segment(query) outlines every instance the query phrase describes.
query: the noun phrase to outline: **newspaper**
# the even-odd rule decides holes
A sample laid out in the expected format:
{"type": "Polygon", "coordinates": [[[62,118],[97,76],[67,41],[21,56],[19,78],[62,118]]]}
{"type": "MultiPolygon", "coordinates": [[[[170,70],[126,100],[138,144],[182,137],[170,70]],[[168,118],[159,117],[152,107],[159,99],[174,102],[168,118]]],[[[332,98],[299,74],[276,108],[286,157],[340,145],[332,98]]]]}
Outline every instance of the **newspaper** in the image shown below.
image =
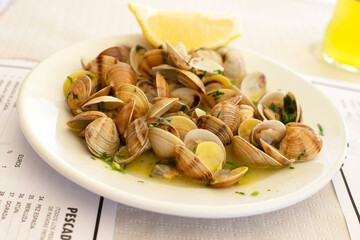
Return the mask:
{"type": "Polygon", "coordinates": [[[113,235],[117,205],[116,203],[88,191],[65,178],[50,167],[37,155],[25,139],[19,126],[16,105],[17,95],[23,80],[33,67],[34,63],[15,61],[0,61],[0,217],[0,227],[1,239],[7,240],[22,239],[112,239],[113,235]]]}

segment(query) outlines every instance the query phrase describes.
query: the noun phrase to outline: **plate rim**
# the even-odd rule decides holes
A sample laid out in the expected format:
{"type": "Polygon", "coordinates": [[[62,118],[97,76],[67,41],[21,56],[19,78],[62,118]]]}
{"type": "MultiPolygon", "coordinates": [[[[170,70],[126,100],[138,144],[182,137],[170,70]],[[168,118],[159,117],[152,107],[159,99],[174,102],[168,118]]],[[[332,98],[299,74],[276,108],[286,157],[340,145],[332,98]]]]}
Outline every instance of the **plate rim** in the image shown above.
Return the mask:
{"type": "MultiPolygon", "coordinates": [[[[331,179],[340,168],[346,155],[347,149],[344,145],[339,154],[343,159],[337,161],[337,164],[321,178],[312,183],[311,187],[303,188],[286,195],[275,206],[272,202],[274,199],[265,200],[262,207],[256,210],[251,209],[250,211],[245,209],[240,212],[236,211],[225,211],[234,208],[234,205],[224,206],[211,206],[211,211],[203,211],[209,209],[209,205],[201,206],[192,206],[153,199],[149,199],[123,191],[128,197],[119,198],[110,193],[114,188],[98,181],[83,173],[74,167],[68,161],[61,161],[60,157],[54,154],[46,148],[32,135],[26,120],[25,111],[23,111],[24,94],[26,84],[33,74],[40,69],[43,64],[51,59],[60,52],[77,46],[83,44],[107,39],[129,37],[143,38],[142,34],[125,34],[87,39],[71,44],[55,52],[43,60],[33,68],[24,80],[19,91],[17,102],[17,109],[20,127],[27,141],[41,158],[56,171],[71,181],[92,192],[117,202],[130,206],[153,212],[184,217],[211,218],[218,218],[241,217],[256,215],[278,210],[295,204],[311,196],[323,188],[331,179]],[[304,193],[301,197],[297,196],[299,191],[304,193]],[[73,178],[74,174],[81,177],[73,178]],[[143,204],[144,198],[147,203],[143,204]]],[[[272,63],[295,75],[311,85],[310,81],[289,67],[269,57],[260,54],[253,51],[236,46],[232,46],[243,51],[272,63]]],[[[346,126],[342,117],[338,110],[329,97],[318,89],[315,90],[332,105],[331,106],[337,114],[341,121],[340,122],[344,131],[345,141],[349,140],[346,126]]],[[[241,205],[245,206],[258,205],[259,201],[255,203],[242,203],[241,205]]],[[[312,85],[313,89],[317,87],[312,85]]]]}

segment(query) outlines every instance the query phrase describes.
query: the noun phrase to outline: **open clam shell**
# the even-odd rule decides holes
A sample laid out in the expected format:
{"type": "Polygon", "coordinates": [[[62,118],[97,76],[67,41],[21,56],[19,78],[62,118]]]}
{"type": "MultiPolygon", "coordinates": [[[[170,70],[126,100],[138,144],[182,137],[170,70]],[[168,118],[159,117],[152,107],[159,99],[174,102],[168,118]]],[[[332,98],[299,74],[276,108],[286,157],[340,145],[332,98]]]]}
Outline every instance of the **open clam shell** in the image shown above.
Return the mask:
{"type": "Polygon", "coordinates": [[[213,173],[213,179],[210,183],[211,186],[215,188],[219,188],[226,187],[230,186],[234,184],[242,178],[248,170],[248,167],[241,167],[231,170],[225,169],[221,169],[213,173]]]}
{"type": "Polygon", "coordinates": [[[187,59],[185,55],[186,48],[181,46],[181,43],[178,43],[178,47],[176,49],[175,47],[171,45],[169,41],[166,41],[166,46],[169,54],[169,58],[170,58],[172,63],[177,67],[184,70],[190,70],[191,68],[187,59]]]}
{"type": "Polygon", "coordinates": [[[81,131],[85,129],[87,125],[98,118],[102,117],[106,117],[106,116],[103,112],[97,111],[90,111],[86,112],[83,112],[75,116],[70,120],[67,122],[67,126],[71,128],[72,130],[77,131],[81,131]]]}
{"type": "Polygon", "coordinates": [[[274,146],[278,144],[284,138],[286,129],[284,124],[282,122],[275,120],[268,120],[270,121],[265,121],[256,125],[253,129],[250,136],[250,141],[253,145],[257,147],[261,147],[260,140],[261,139],[265,141],[267,143],[274,146]]]}
{"type": "Polygon", "coordinates": [[[138,67],[138,71],[144,76],[148,78],[151,78],[152,76],[150,72],[150,71],[153,67],[158,66],[167,62],[167,52],[161,49],[151,49],[153,50],[146,51],[142,56],[139,61],[138,67]]]}
{"type": "Polygon", "coordinates": [[[132,120],[134,111],[135,109],[135,104],[136,100],[131,100],[131,101],[123,106],[120,111],[115,120],[115,123],[117,127],[119,134],[123,136],[124,135],[125,135],[127,129],[132,120]]]}
{"type": "Polygon", "coordinates": [[[209,168],[190,150],[188,149],[183,145],[176,145],[175,150],[175,161],[177,170],[183,175],[192,179],[201,180],[209,180],[213,179],[213,175],[209,168]]]}
{"type": "Polygon", "coordinates": [[[246,73],[246,69],[245,62],[242,56],[241,50],[225,47],[222,48],[218,49],[218,53],[222,56],[222,64],[224,68],[224,70],[223,74],[227,77],[235,81],[240,83],[242,79],[246,73]]]}
{"type": "Polygon", "coordinates": [[[184,70],[180,69],[176,69],[177,73],[177,78],[180,83],[187,87],[191,88],[200,92],[204,93],[206,92],[205,87],[203,83],[199,77],[195,74],[189,71],[184,70]]]}
{"type": "Polygon", "coordinates": [[[171,125],[173,125],[178,132],[181,140],[185,140],[184,139],[188,132],[194,129],[197,129],[197,125],[190,119],[186,117],[180,116],[173,116],[171,119],[171,125]]]}
{"type": "Polygon", "coordinates": [[[240,159],[243,162],[249,166],[260,168],[269,168],[284,167],[284,165],[280,162],[271,157],[267,154],[254,146],[240,136],[234,136],[233,139],[233,147],[232,151],[234,155],[240,159]]]}
{"type": "Polygon", "coordinates": [[[88,101],[84,104],[82,106],[82,110],[85,111],[99,111],[104,112],[108,111],[115,110],[124,105],[125,104],[124,101],[121,100],[115,97],[109,96],[102,96],[100,97],[94,98],[88,101]]]}
{"type": "Polygon", "coordinates": [[[201,94],[197,91],[193,89],[189,88],[178,88],[171,92],[171,97],[173,97],[177,98],[184,104],[188,106],[189,110],[190,111],[197,107],[201,103],[202,99],[201,94]]]}
{"type": "Polygon", "coordinates": [[[143,47],[139,45],[135,45],[131,48],[129,56],[129,61],[131,66],[137,75],[141,75],[141,74],[138,69],[139,63],[143,55],[147,50],[143,47]]]}
{"type": "Polygon", "coordinates": [[[178,99],[176,98],[164,98],[160,100],[155,102],[150,108],[148,113],[148,117],[160,117],[170,109],[172,108],[172,107],[178,99]]]}
{"type": "Polygon", "coordinates": [[[253,73],[246,74],[246,75],[241,82],[241,84],[240,88],[243,93],[249,97],[251,101],[256,102],[257,102],[265,95],[266,91],[266,78],[264,74],[260,72],[251,72],[253,73]]]}
{"type": "Polygon", "coordinates": [[[169,86],[165,78],[160,72],[156,72],[156,86],[157,96],[160,97],[165,97],[169,98],[171,95],[170,87],[169,86]]]}
{"type": "Polygon", "coordinates": [[[155,97],[157,97],[157,91],[155,86],[153,82],[149,80],[145,79],[141,80],[136,83],[136,86],[142,90],[145,94],[149,102],[152,102],[155,97]]]}
{"type": "Polygon", "coordinates": [[[221,102],[233,97],[237,96],[236,92],[234,90],[230,89],[217,89],[219,90],[212,91],[207,93],[205,97],[206,101],[210,107],[212,107],[221,102]]]}
{"type": "Polygon", "coordinates": [[[149,132],[148,136],[150,141],[150,143],[154,152],[157,157],[166,159],[170,159],[175,157],[175,146],[180,145],[184,145],[180,138],[177,137],[171,133],[164,130],[160,128],[155,127],[153,128],[149,128],[149,132]]]}
{"type": "Polygon", "coordinates": [[[149,103],[147,98],[144,92],[139,88],[133,85],[129,84],[121,84],[116,90],[114,95],[118,98],[127,103],[133,100],[135,100],[135,109],[134,116],[135,118],[146,115],[149,109],[149,103]]]}

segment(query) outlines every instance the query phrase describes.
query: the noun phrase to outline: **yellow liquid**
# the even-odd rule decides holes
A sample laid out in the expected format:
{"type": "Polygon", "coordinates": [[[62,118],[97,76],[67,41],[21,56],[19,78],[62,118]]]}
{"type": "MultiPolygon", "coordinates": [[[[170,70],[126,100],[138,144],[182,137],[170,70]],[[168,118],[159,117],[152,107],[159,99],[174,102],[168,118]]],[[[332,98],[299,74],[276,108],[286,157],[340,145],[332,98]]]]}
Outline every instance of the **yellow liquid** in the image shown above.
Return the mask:
{"type": "MultiPolygon", "coordinates": [[[[179,175],[170,180],[165,179],[161,177],[152,176],[152,171],[155,165],[159,160],[155,155],[153,151],[147,151],[126,166],[126,172],[134,175],[144,179],[144,181],[148,180],[157,182],[165,184],[170,184],[175,186],[190,187],[197,187],[201,188],[209,185],[205,182],[201,182],[189,179],[179,175]]],[[[256,181],[267,177],[273,174],[277,174],[280,169],[264,169],[252,168],[250,167],[245,175],[238,181],[238,185],[242,185],[252,186],[256,181]]],[[[243,166],[244,164],[237,159],[231,152],[231,146],[226,146],[227,157],[226,161],[227,163],[224,167],[225,169],[229,169],[243,166]]]]}
{"type": "Polygon", "coordinates": [[[360,72],[360,1],[354,0],[338,0],[334,14],[327,28],[324,39],[323,46],[325,60],[329,62],[334,62],[335,66],[338,63],[340,67],[347,68],[340,65],[348,65],[358,69],[360,72]]]}

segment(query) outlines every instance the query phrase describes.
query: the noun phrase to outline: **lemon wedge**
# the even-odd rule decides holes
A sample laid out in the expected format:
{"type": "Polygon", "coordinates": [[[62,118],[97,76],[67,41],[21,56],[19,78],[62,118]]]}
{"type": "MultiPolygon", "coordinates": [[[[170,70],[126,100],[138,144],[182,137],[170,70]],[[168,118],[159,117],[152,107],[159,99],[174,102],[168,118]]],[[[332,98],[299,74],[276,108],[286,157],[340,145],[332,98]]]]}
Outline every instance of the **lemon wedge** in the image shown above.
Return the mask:
{"type": "Polygon", "coordinates": [[[189,49],[204,47],[209,48],[217,48],[225,45],[240,36],[240,19],[238,15],[220,14],[209,14],[194,12],[190,12],[171,10],[158,9],[136,4],[128,4],[129,8],[134,14],[141,27],[145,37],[154,47],[158,47],[163,44],[164,44],[167,39],[172,45],[178,42],[181,42],[189,49]]]}

